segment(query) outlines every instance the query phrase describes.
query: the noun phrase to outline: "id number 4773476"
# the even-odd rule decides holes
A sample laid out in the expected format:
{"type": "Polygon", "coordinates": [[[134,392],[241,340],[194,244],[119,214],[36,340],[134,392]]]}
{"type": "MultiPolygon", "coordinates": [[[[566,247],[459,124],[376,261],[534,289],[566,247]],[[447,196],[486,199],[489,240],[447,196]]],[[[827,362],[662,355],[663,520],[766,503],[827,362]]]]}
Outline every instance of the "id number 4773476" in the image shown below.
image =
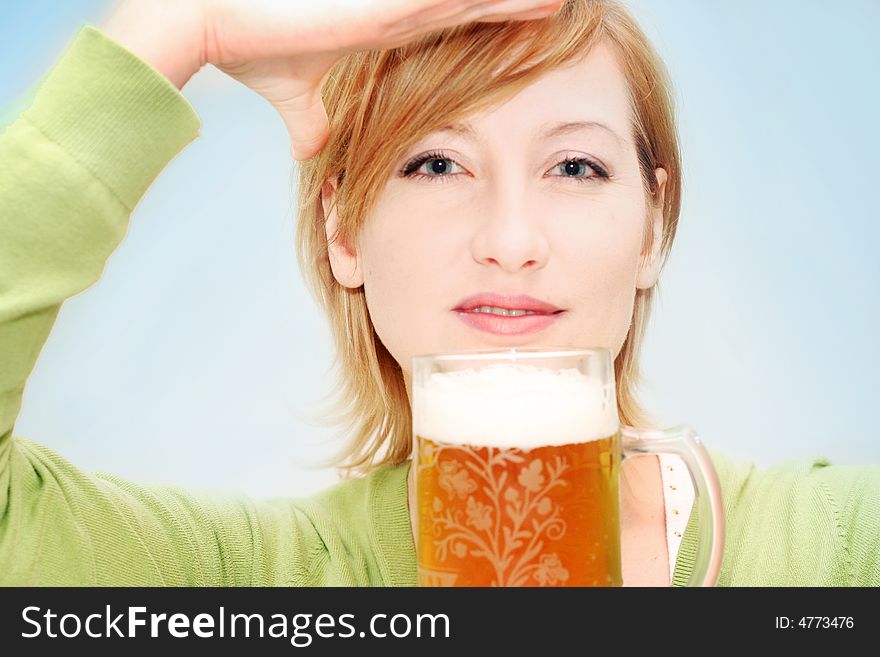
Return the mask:
{"type": "Polygon", "coordinates": [[[853,617],[804,616],[799,618],[783,616],[777,616],[775,619],[775,629],[852,629],[854,625],[853,617]]]}

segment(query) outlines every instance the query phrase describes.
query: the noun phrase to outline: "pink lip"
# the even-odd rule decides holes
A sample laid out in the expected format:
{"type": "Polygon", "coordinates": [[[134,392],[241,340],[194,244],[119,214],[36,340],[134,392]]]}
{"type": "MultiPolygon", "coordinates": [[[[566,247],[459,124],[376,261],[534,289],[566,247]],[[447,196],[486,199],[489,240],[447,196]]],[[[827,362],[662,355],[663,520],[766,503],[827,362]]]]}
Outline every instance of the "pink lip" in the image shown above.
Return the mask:
{"type": "Polygon", "coordinates": [[[517,310],[529,310],[545,314],[560,313],[560,309],[553,305],[526,295],[506,295],[488,292],[483,292],[461,300],[453,310],[460,311],[467,311],[482,306],[489,306],[517,310]]]}
{"type": "Polygon", "coordinates": [[[467,324],[479,330],[498,335],[520,335],[537,332],[545,329],[557,321],[562,314],[562,310],[552,314],[539,314],[508,317],[479,312],[471,312],[459,310],[454,310],[458,317],[467,324]]]}
{"type": "Polygon", "coordinates": [[[461,320],[470,326],[482,331],[498,335],[521,335],[541,331],[552,325],[564,311],[551,304],[526,295],[507,295],[488,292],[476,294],[463,300],[453,310],[461,320]],[[514,310],[529,310],[539,314],[507,317],[488,313],[470,311],[481,306],[499,307],[514,310]]]}

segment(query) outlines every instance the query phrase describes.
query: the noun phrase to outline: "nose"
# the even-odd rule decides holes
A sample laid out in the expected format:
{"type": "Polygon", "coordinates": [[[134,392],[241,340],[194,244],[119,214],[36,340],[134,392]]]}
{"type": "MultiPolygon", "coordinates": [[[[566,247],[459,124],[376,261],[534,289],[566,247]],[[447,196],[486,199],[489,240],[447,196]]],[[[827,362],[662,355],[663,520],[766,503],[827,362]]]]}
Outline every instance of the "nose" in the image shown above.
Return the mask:
{"type": "Polygon", "coordinates": [[[517,273],[524,270],[537,270],[545,267],[549,253],[549,244],[544,231],[542,214],[536,203],[529,204],[528,196],[523,190],[525,185],[520,185],[517,192],[511,184],[500,185],[489,201],[490,207],[478,210],[477,222],[478,228],[471,243],[474,260],[481,264],[498,267],[509,273],[517,273]]]}

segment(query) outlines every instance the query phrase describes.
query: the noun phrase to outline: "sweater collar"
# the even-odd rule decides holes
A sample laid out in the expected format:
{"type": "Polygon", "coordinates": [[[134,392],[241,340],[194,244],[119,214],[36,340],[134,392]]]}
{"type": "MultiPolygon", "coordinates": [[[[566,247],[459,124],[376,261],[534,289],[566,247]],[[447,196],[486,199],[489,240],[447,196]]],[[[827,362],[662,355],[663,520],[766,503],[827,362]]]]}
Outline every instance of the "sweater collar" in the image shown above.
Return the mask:
{"type": "Polygon", "coordinates": [[[384,585],[396,587],[417,585],[417,571],[416,554],[410,521],[407,482],[411,461],[407,460],[400,464],[380,467],[371,477],[369,495],[369,510],[371,533],[371,539],[378,557],[384,585]]]}

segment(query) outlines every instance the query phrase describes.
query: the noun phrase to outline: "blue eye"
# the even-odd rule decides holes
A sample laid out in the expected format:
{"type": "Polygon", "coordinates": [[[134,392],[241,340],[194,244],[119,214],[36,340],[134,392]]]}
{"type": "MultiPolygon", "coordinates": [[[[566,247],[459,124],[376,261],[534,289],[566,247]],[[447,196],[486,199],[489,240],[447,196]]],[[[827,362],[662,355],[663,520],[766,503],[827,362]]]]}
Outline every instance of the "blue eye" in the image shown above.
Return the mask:
{"type": "MultiPolygon", "coordinates": [[[[440,151],[432,151],[410,160],[400,171],[401,177],[425,179],[431,182],[444,182],[455,174],[448,173],[451,167],[447,163],[451,163],[455,166],[461,166],[440,151]],[[424,164],[429,165],[427,174],[419,171],[424,164]]],[[[591,172],[595,175],[563,175],[559,177],[572,179],[582,183],[591,183],[611,178],[606,170],[597,163],[588,158],[581,157],[563,159],[553,167],[555,168],[563,166],[567,174],[577,174],[582,171],[591,172]]]]}

